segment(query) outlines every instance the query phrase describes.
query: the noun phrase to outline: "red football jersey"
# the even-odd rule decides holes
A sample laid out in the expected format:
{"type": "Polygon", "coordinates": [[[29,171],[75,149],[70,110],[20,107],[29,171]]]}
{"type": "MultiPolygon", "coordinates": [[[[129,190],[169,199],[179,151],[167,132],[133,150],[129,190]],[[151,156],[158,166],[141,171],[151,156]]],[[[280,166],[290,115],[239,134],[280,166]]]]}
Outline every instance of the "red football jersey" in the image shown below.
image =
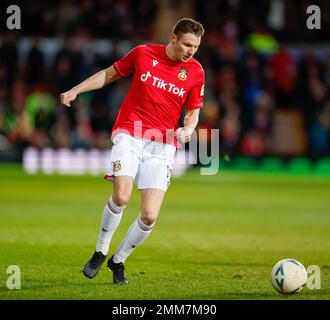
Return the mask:
{"type": "Polygon", "coordinates": [[[118,132],[127,132],[131,135],[151,140],[155,140],[176,145],[177,143],[173,133],[178,127],[179,118],[185,104],[188,109],[203,108],[204,82],[205,78],[203,69],[199,62],[193,58],[186,62],[176,61],[171,60],[167,55],[165,45],[154,45],[150,44],[135,47],[126,55],[120,60],[113,64],[114,69],[123,77],[127,77],[133,74],[132,84],[128,93],[120,109],[112,131],[112,136],[118,132]]]}

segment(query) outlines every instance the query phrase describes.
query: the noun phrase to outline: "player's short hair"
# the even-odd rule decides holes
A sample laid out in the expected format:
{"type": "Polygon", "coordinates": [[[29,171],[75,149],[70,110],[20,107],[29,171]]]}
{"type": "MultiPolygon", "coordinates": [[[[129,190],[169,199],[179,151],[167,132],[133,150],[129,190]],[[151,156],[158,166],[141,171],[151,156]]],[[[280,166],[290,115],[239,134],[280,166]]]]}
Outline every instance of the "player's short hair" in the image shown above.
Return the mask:
{"type": "Polygon", "coordinates": [[[172,33],[174,33],[179,39],[182,34],[191,33],[198,37],[202,37],[203,36],[205,31],[201,23],[194,20],[195,19],[188,18],[184,18],[180,20],[175,24],[172,33]]]}

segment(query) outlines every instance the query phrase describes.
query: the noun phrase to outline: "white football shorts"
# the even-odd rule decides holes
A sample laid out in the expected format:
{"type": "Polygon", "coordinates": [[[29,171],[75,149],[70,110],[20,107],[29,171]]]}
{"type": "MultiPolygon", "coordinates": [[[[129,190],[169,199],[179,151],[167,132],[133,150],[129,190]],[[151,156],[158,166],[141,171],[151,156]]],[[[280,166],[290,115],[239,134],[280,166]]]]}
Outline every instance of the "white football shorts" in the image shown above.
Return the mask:
{"type": "Polygon", "coordinates": [[[171,171],[174,160],[174,158],[176,147],[172,145],[157,142],[135,137],[125,133],[117,133],[113,139],[113,145],[111,151],[110,159],[111,163],[105,179],[109,181],[113,181],[113,176],[129,176],[133,178],[136,185],[139,190],[152,188],[161,190],[165,192],[170,184],[171,171]]]}

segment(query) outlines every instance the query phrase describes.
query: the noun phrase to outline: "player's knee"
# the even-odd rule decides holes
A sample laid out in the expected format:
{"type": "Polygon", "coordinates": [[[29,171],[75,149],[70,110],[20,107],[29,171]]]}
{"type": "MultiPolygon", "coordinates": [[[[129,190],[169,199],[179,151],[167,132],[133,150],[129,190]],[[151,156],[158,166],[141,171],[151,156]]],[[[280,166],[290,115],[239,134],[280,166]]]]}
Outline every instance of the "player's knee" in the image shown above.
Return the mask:
{"type": "Polygon", "coordinates": [[[148,226],[154,225],[156,221],[156,217],[153,214],[143,213],[142,212],[140,218],[143,223],[148,226]]]}
{"type": "Polygon", "coordinates": [[[118,207],[122,207],[127,206],[128,203],[130,198],[130,195],[128,194],[122,193],[124,194],[119,194],[115,195],[115,193],[112,197],[113,201],[118,207]]]}

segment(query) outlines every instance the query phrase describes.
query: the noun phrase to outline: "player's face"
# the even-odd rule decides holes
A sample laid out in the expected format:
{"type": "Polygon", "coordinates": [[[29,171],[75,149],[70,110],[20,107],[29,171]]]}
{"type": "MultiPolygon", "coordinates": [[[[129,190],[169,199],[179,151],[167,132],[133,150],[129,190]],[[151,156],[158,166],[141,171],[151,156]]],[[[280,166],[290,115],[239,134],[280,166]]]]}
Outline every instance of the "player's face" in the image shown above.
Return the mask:
{"type": "Polygon", "coordinates": [[[178,38],[177,36],[173,34],[172,37],[172,42],[176,58],[182,62],[186,62],[193,57],[197,50],[199,46],[201,41],[201,37],[199,37],[191,33],[184,33],[186,34],[181,34],[178,38]]]}

